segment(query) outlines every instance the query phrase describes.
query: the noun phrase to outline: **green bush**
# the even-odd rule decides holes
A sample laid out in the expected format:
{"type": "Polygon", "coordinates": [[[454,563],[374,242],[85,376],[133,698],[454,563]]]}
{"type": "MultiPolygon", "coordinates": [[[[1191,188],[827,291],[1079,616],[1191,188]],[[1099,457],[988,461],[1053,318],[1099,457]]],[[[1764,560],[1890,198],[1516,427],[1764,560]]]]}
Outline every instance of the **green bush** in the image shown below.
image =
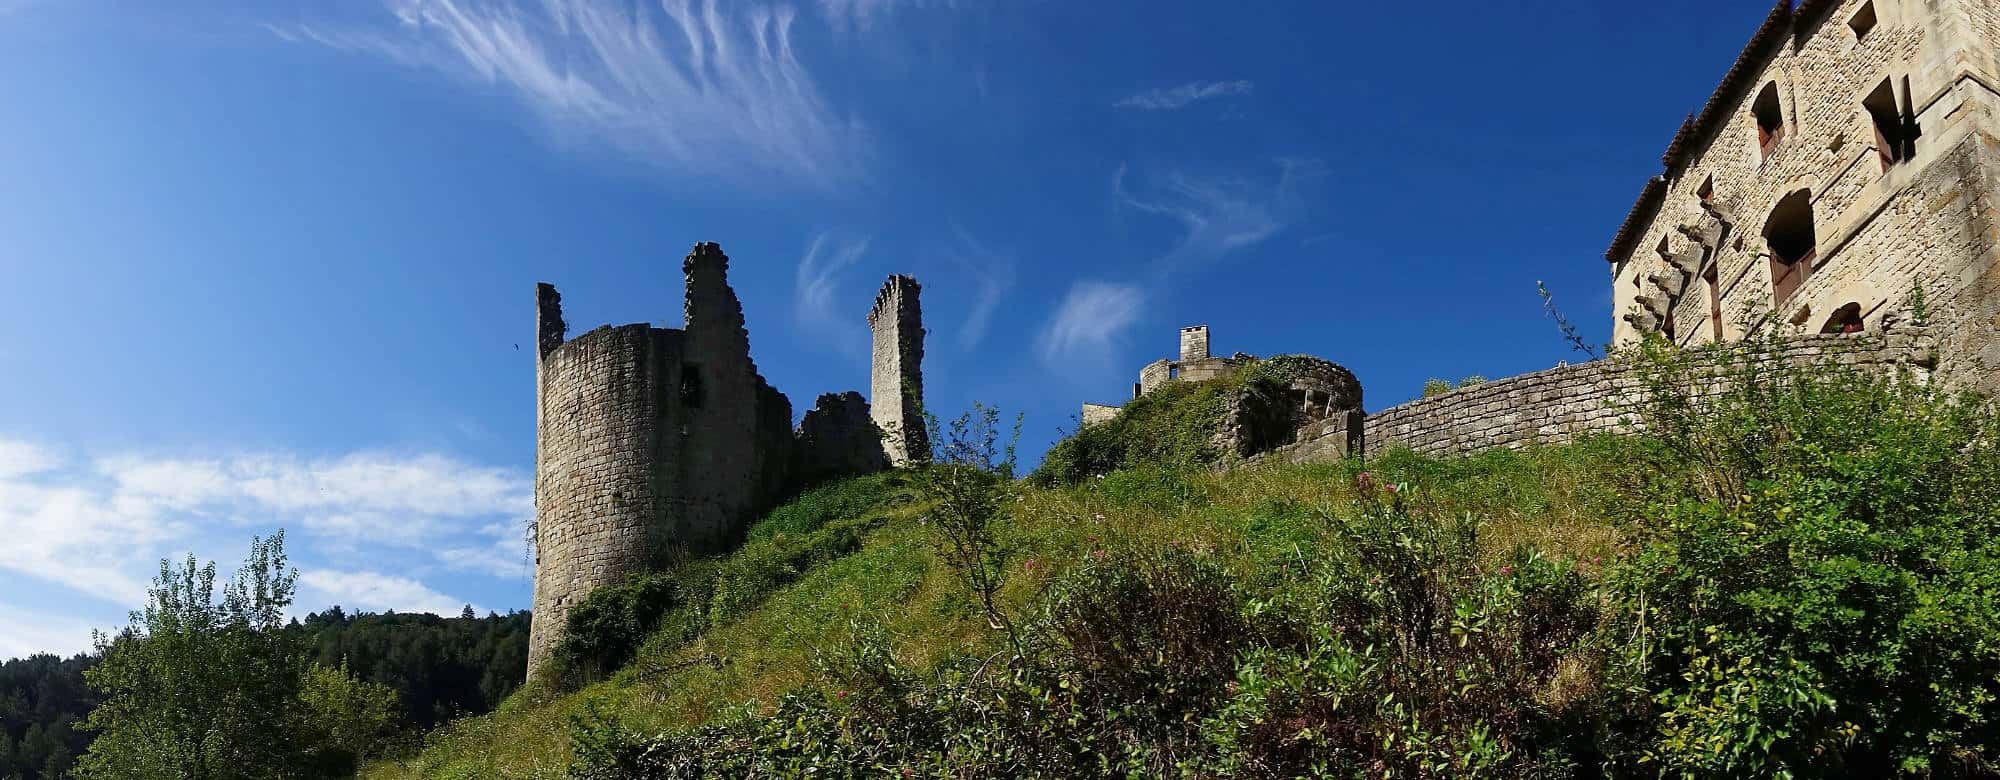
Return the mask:
{"type": "Polygon", "coordinates": [[[1144,467],[1175,469],[1216,463],[1223,454],[1214,445],[1213,436],[1220,427],[1226,401],[1244,387],[1270,389],[1273,375],[1264,372],[1250,374],[1263,364],[1254,364],[1249,368],[1221,378],[1199,382],[1170,382],[1130,402],[1113,419],[1084,427],[1060,441],[1045,454],[1042,464],[1030,476],[1030,481],[1041,486],[1071,485],[1119,470],[1144,467]]]}
{"type": "Polygon", "coordinates": [[[554,657],[561,676],[579,681],[599,678],[629,661],[646,637],[667,613],[686,603],[681,583],[668,573],[630,575],[624,582],[596,588],[568,613],[562,638],[554,650],[554,657]]]}
{"type": "Polygon", "coordinates": [[[1393,486],[1363,475],[1364,511],[1335,522],[1329,553],[1293,586],[1252,602],[1252,616],[1285,626],[1240,659],[1231,699],[1209,713],[1204,725],[1220,775],[1249,777],[1344,776],[1513,776],[1554,772],[1575,764],[1582,749],[1565,737],[1575,713],[1557,683],[1566,663],[1591,657],[1598,616],[1589,588],[1575,568],[1524,549],[1493,571],[1481,570],[1478,517],[1424,514],[1406,486],[1393,486]]]}
{"type": "Polygon", "coordinates": [[[1653,349],[1640,357],[1650,388],[1643,406],[1654,476],[1637,552],[1618,578],[1634,637],[1629,671],[1649,695],[1634,706],[1655,713],[1659,731],[1645,758],[1671,773],[1704,776],[1885,777],[1889,776],[1992,777],[2000,748],[2000,517],[2000,417],[1981,399],[1955,395],[1910,376],[1865,375],[1831,363],[1790,367],[1776,360],[1772,345],[1752,343],[1723,356],[1720,372],[1704,367],[1699,356],[1653,349]]]}

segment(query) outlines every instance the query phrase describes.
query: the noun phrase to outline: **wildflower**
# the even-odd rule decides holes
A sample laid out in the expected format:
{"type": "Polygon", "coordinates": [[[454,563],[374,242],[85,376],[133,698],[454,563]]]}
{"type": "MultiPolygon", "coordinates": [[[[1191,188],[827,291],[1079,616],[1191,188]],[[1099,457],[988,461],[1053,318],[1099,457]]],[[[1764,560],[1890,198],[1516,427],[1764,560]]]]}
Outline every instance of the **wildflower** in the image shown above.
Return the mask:
{"type": "Polygon", "coordinates": [[[1515,568],[1510,565],[1505,565],[1499,569],[1499,573],[1503,576],[1510,576],[1515,568]]]}
{"type": "Polygon", "coordinates": [[[1097,561],[1104,561],[1106,557],[1106,552],[1102,549],[1094,549],[1091,554],[1097,561]]]}
{"type": "Polygon", "coordinates": [[[1371,472],[1363,471],[1358,474],[1356,480],[1357,488],[1364,493],[1372,492],[1376,486],[1371,472]]]}
{"type": "Polygon", "coordinates": [[[1024,561],[1024,570],[1031,571],[1036,567],[1036,560],[1031,558],[1024,561]]]}
{"type": "Polygon", "coordinates": [[[850,693],[846,690],[841,690],[836,693],[836,698],[844,700],[850,693]]]}
{"type": "Polygon", "coordinates": [[[1593,556],[1591,563],[1595,565],[1601,563],[1601,555],[1599,556],[1593,556]]]}
{"type": "Polygon", "coordinates": [[[928,523],[928,516],[918,518],[918,522],[920,526],[926,526],[928,523]]]}
{"type": "Polygon", "coordinates": [[[1394,484],[1387,484],[1384,486],[1386,491],[1390,493],[1394,493],[1398,492],[1398,485],[1394,484]]]}
{"type": "Polygon", "coordinates": [[[1093,519],[1098,522],[1102,522],[1106,519],[1104,514],[1100,513],[1093,514],[1093,519]]]}

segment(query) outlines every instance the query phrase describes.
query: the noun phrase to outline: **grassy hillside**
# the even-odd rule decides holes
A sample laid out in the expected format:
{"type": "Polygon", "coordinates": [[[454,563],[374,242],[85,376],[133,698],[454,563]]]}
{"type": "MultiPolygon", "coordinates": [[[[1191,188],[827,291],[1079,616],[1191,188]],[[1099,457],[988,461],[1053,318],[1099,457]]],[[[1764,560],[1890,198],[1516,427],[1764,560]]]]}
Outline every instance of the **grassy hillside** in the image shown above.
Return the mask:
{"type": "MultiPolygon", "coordinates": [[[[1267,467],[1224,474],[1138,458],[1031,482],[995,481],[998,601],[1008,630],[995,628],[941,542],[950,514],[923,475],[881,475],[815,490],[762,521],[741,551],[609,591],[580,628],[586,661],[518,693],[495,714],[455,722],[429,736],[423,752],[372,764],[368,778],[805,776],[1038,777],[1878,776],[1993,777],[2000,738],[2000,456],[2000,422],[1989,405],[1915,382],[1869,379],[1830,369],[1773,372],[1752,353],[1727,360],[1720,394],[1689,393],[1719,375],[1666,352],[1650,352],[1643,417],[1652,434],[1444,460],[1391,452],[1362,463],[1267,467]]],[[[1206,392],[1183,392],[1188,408],[1150,411],[1164,421],[1202,414],[1206,392]]],[[[1174,452],[1158,442],[1112,442],[1120,453],[1174,452]]],[[[1182,436],[1178,425],[1129,425],[1135,435],[1182,436]]]]}
{"type": "MultiPolygon", "coordinates": [[[[432,737],[421,757],[377,763],[364,778],[565,776],[572,718],[611,714],[634,731],[655,731],[700,724],[746,702],[773,703],[786,691],[811,681],[814,655],[843,648],[855,639],[856,623],[878,621],[900,663],[918,669],[952,656],[991,654],[1005,643],[979,619],[968,591],[937,561],[921,505],[900,483],[866,477],[854,486],[889,493],[886,506],[855,517],[827,518],[827,527],[857,529],[861,545],[850,554],[814,565],[737,616],[680,646],[657,642],[612,677],[569,694],[524,690],[491,715],[458,721],[432,737]]],[[[1314,464],[1225,475],[1127,470],[1068,489],[1022,489],[1009,536],[1020,562],[1003,592],[1008,603],[1025,612],[1051,581],[1108,548],[1182,545],[1212,555],[1237,576],[1254,580],[1316,551],[1327,514],[1349,511],[1355,503],[1353,467],[1314,464]]],[[[1404,456],[1370,464],[1378,479],[1444,486],[1429,500],[1496,518],[1487,543],[1496,562],[1519,541],[1583,561],[1615,554],[1620,536],[1590,509],[1612,499],[1600,466],[1607,449],[1584,446],[1490,455],[1451,463],[1404,456]]],[[[802,498],[762,523],[737,559],[764,557],[803,534],[770,530],[824,496],[823,492],[802,498]]]]}

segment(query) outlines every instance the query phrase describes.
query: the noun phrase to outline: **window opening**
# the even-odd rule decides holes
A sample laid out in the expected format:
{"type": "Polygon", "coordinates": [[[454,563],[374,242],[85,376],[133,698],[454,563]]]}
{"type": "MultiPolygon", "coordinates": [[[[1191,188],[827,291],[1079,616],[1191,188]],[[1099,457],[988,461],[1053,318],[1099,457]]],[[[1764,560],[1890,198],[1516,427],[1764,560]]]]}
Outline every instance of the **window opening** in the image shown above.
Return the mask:
{"type": "Polygon", "coordinates": [[[1757,126],[1760,159],[1768,158],[1782,140],[1786,131],[1783,118],[1782,106],[1776,83],[1772,82],[1760,92],[1752,107],[1757,126]]]}
{"type": "Polygon", "coordinates": [[[1774,306],[1783,306],[1811,275],[1816,257],[1816,237],[1810,194],[1807,190],[1799,190],[1781,200],[1766,223],[1764,234],[1769,250],[1774,306]]]}

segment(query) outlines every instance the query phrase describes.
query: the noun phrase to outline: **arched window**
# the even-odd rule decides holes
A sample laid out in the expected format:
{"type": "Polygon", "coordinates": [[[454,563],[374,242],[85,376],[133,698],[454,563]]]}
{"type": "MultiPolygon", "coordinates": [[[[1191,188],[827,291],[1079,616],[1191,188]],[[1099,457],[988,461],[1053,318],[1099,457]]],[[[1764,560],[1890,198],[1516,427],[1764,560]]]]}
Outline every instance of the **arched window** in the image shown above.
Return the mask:
{"type": "Polygon", "coordinates": [[[1751,107],[1757,126],[1760,159],[1769,157],[1785,135],[1785,128],[1781,101],[1776,83],[1772,82],[1761,91],[1751,107]]]}
{"type": "Polygon", "coordinates": [[[1863,331],[1865,327],[1860,308],[1860,304],[1856,302],[1850,302],[1835,310],[1825,323],[1821,329],[1821,333],[1858,333],[1863,331]]]}
{"type": "Polygon", "coordinates": [[[1799,190],[1787,196],[1777,204],[1766,223],[1763,234],[1768,244],[1774,306],[1782,307],[1797,289],[1803,285],[1812,272],[1816,254],[1816,235],[1809,190],[1799,190]]]}

